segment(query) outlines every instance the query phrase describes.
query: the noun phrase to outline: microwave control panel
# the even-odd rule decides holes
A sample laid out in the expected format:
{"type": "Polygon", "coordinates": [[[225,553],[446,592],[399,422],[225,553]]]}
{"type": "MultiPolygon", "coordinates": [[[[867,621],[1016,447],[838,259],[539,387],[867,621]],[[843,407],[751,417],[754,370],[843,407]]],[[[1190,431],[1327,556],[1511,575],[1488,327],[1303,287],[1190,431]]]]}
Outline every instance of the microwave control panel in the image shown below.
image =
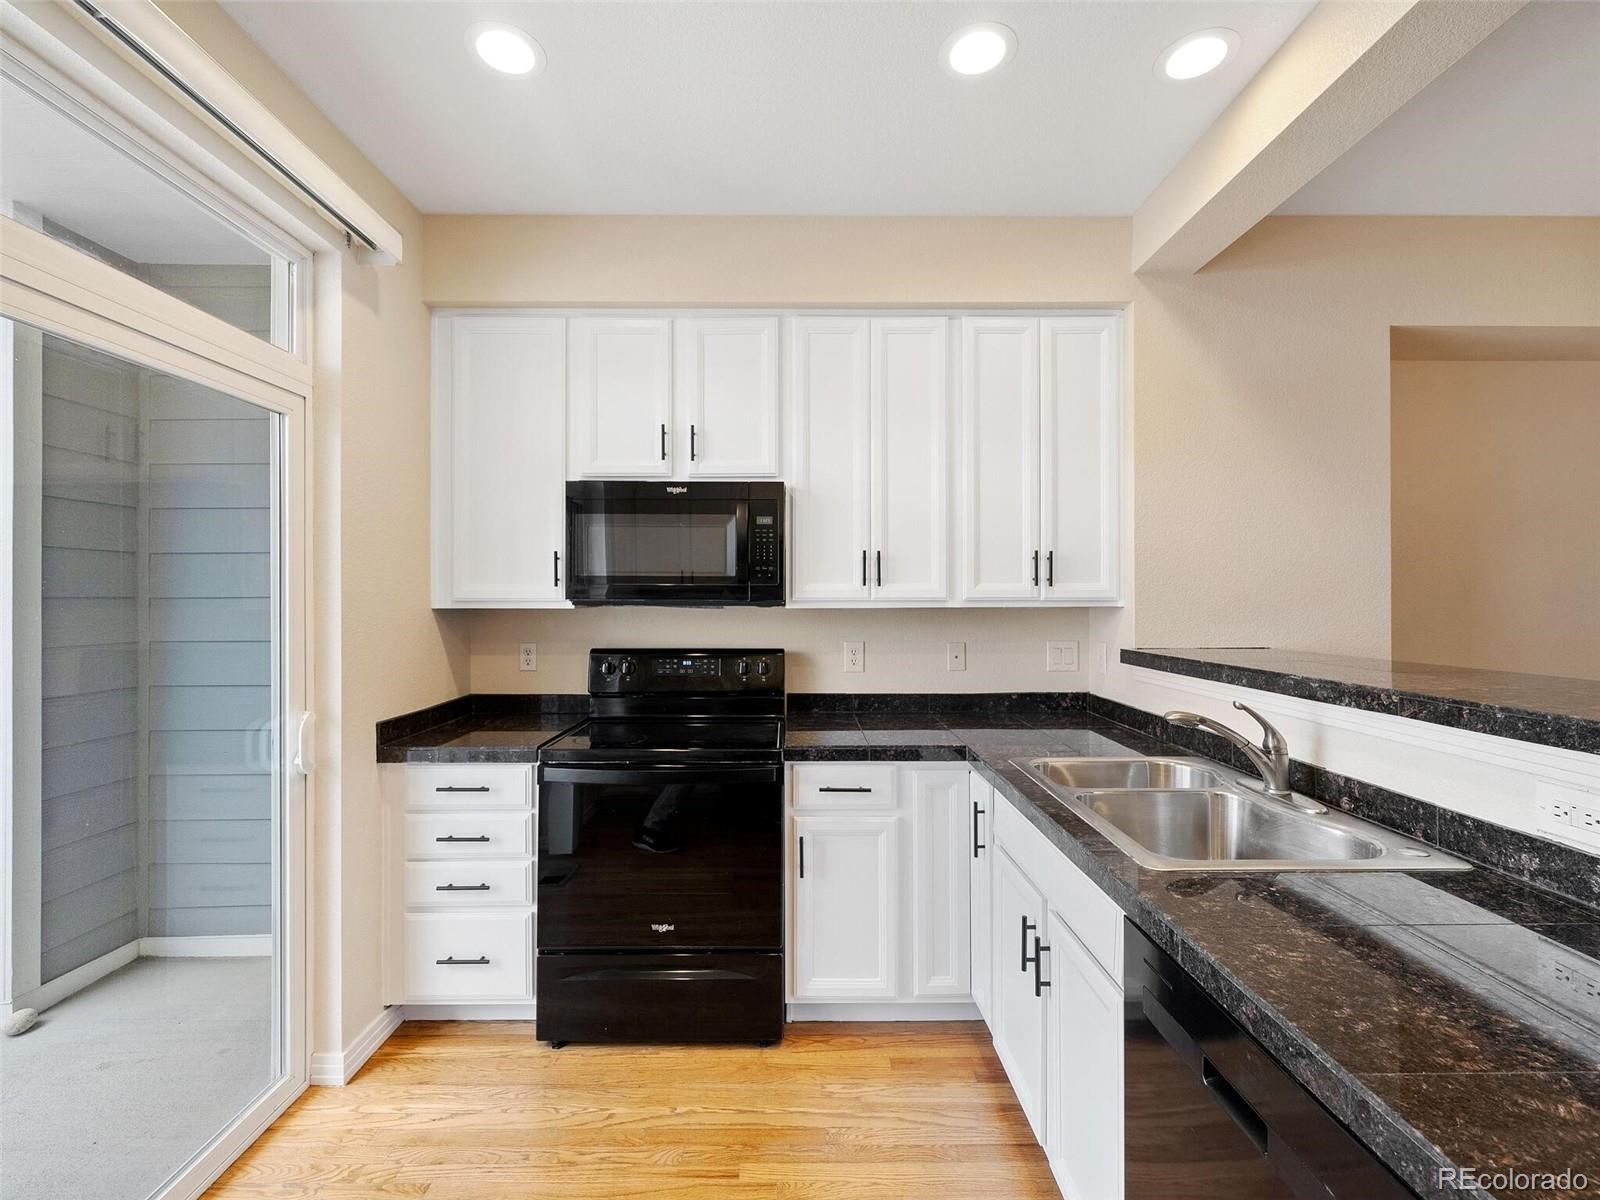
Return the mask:
{"type": "Polygon", "coordinates": [[[782,542],[779,509],[776,504],[752,502],[750,506],[749,525],[749,569],[752,582],[777,582],[781,576],[782,542]]]}

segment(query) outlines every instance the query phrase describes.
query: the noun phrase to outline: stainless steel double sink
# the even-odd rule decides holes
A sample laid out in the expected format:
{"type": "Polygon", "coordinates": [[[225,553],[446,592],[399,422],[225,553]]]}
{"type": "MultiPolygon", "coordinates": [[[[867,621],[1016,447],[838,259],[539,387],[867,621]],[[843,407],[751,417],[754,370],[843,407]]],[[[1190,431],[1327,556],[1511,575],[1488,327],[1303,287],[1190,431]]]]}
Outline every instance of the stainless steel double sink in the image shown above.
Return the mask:
{"type": "Polygon", "coordinates": [[[1471,865],[1389,830],[1337,812],[1298,795],[1285,799],[1265,794],[1244,777],[1200,758],[1087,758],[1041,757],[1011,761],[1041,782],[1062,803],[1144,867],[1160,870],[1269,871],[1300,870],[1466,870],[1471,865]]]}

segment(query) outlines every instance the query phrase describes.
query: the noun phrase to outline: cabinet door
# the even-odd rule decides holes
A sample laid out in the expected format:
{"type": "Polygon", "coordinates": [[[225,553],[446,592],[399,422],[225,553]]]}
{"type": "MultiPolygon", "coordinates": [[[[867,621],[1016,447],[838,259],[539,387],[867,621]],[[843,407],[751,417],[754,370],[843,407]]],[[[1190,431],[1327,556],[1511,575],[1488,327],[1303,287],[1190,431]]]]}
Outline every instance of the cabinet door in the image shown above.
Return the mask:
{"type": "Polygon", "coordinates": [[[946,999],[971,996],[969,906],[971,830],[967,770],[944,768],[904,768],[911,813],[913,883],[912,892],[912,996],[946,999]]]}
{"type": "Polygon", "coordinates": [[[948,453],[950,406],[946,318],[918,317],[872,320],[872,430],[873,596],[880,600],[945,600],[948,596],[948,453]]]}
{"type": "Polygon", "coordinates": [[[778,476],[778,319],[765,317],[685,318],[675,321],[677,384],[679,453],[691,476],[748,478],[778,476]]]}
{"type": "Polygon", "coordinates": [[[436,328],[437,372],[434,405],[434,605],[551,603],[564,599],[560,579],[565,517],[564,482],[565,335],[563,319],[514,316],[460,316],[439,319],[436,328]]]}
{"type": "Polygon", "coordinates": [[[863,319],[799,316],[790,320],[789,436],[787,440],[788,549],[789,600],[795,604],[864,601],[870,594],[868,566],[871,540],[870,456],[871,422],[869,321],[863,319]]]}
{"type": "Polygon", "coordinates": [[[1048,1076],[1049,1159],[1064,1196],[1077,1200],[1119,1200],[1123,1193],[1123,997],[1120,989],[1081,945],[1060,915],[1050,912],[1050,1054],[1048,1076]]]}
{"type": "Polygon", "coordinates": [[[1040,478],[1039,320],[1033,318],[969,317],[962,320],[962,371],[960,441],[962,558],[959,598],[970,601],[1025,600],[1038,598],[1043,577],[1039,536],[1040,478]]]}
{"type": "Polygon", "coordinates": [[[794,998],[798,1000],[885,999],[896,997],[900,915],[898,898],[899,816],[798,817],[794,817],[794,998]]]}
{"type": "Polygon", "coordinates": [[[1042,392],[1041,462],[1045,600],[1064,602],[1115,601],[1119,596],[1119,546],[1120,320],[1114,316],[1053,317],[1042,321],[1042,392]]]}
{"type": "Polygon", "coordinates": [[[992,787],[980,776],[973,772],[969,777],[969,796],[971,873],[970,894],[970,929],[971,989],[974,1001],[985,1021],[991,1023],[993,963],[992,894],[992,865],[991,806],[994,801],[992,787]]]}
{"type": "Polygon", "coordinates": [[[1037,1139],[1045,1144],[1045,1061],[1047,1001],[1036,993],[1033,953],[1036,938],[1044,942],[1044,904],[1036,888],[1003,850],[995,849],[993,867],[993,960],[994,966],[991,1028],[997,1053],[1037,1139]]]}
{"type": "Polygon", "coordinates": [[[573,318],[569,323],[570,392],[569,399],[569,462],[577,478],[651,478],[671,475],[671,322],[664,318],[573,318]]]}

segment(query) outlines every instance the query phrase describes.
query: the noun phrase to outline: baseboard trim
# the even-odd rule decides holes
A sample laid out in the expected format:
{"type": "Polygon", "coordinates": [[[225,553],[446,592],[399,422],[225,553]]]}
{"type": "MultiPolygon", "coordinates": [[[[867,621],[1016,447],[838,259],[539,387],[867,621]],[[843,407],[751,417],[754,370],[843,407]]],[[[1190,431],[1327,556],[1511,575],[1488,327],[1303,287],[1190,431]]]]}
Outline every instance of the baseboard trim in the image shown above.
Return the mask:
{"type": "Polygon", "coordinates": [[[314,1085],[327,1086],[345,1086],[368,1060],[398,1028],[404,1019],[404,1012],[401,1006],[386,1007],[342,1052],[313,1053],[309,1067],[309,1082],[314,1085]]]}
{"type": "Polygon", "coordinates": [[[43,1011],[109,974],[134,961],[140,954],[140,941],[133,940],[44,984],[28,993],[14,997],[4,1008],[7,1014],[29,1008],[43,1011]]]}
{"type": "Polygon", "coordinates": [[[982,1020],[981,1015],[975,1004],[970,1002],[899,1002],[877,1003],[835,1002],[796,1002],[787,1004],[787,1022],[897,1022],[982,1020]]]}
{"type": "Polygon", "coordinates": [[[404,1006],[404,1020],[412,1021],[535,1021],[535,1002],[501,1004],[408,1004],[404,1006]]]}
{"type": "Polygon", "coordinates": [[[269,957],[273,951],[273,938],[271,934],[242,935],[145,937],[138,940],[138,954],[144,957],[269,957]]]}

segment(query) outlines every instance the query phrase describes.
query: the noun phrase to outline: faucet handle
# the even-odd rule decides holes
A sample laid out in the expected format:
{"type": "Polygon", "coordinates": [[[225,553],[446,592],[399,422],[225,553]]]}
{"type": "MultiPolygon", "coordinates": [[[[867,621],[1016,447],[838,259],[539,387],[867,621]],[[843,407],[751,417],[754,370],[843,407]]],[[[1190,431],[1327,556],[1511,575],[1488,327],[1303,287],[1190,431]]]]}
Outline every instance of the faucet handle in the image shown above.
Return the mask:
{"type": "Polygon", "coordinates": [[[1246,713],[1260,725],[1263,731],[1263,748],[1269,753],[1286,751],[1288,745],[1279,730],[1268,721],[1255,709],[1239,701],[1233,701],[1233,707],[1246,713]]]}

